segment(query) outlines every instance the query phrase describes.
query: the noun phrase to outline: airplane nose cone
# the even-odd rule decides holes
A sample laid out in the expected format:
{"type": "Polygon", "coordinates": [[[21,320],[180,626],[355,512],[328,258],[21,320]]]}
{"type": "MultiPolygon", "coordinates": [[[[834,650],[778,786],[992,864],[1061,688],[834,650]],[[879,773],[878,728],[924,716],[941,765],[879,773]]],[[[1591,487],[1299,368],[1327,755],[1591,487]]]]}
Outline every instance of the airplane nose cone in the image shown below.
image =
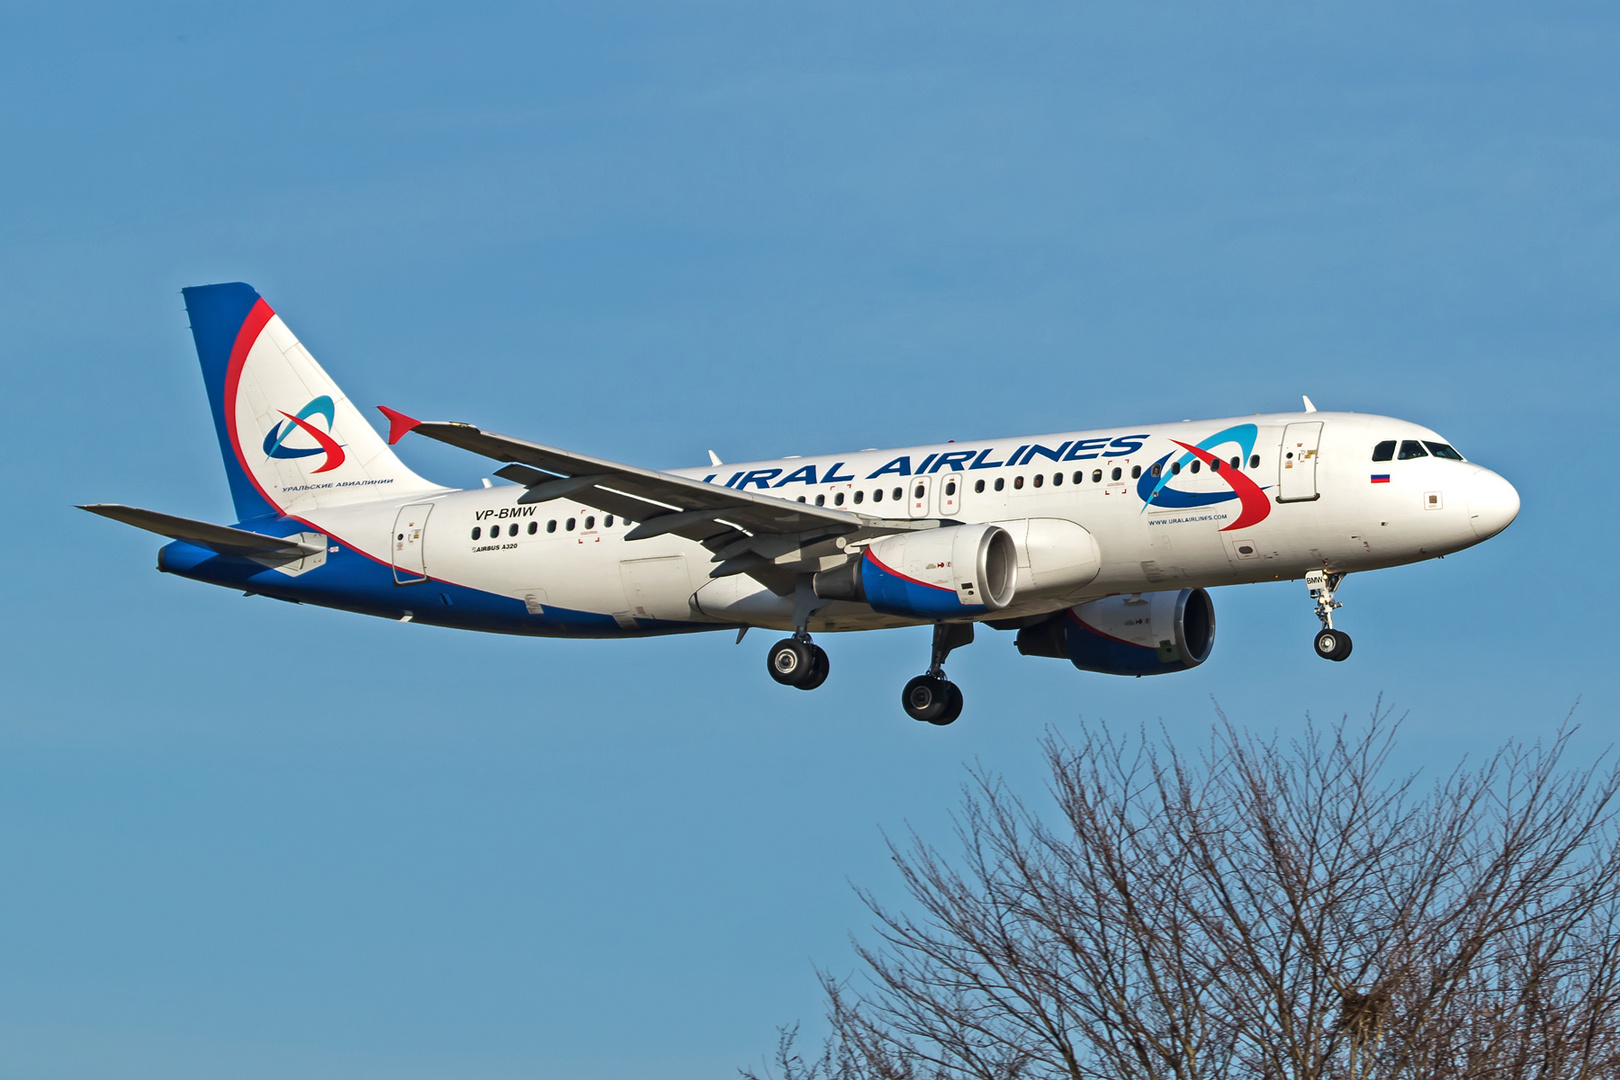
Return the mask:
{"type": "Polygon", "coordinates": [[[1520,508],[1520,498],[1513,486],[1497,473],[1481,468],[1470,480],[1468,486],[1468,504],[1472,528],[1480,540],[1488,539],[1505,529],[1516,517],[1520,508]]]}

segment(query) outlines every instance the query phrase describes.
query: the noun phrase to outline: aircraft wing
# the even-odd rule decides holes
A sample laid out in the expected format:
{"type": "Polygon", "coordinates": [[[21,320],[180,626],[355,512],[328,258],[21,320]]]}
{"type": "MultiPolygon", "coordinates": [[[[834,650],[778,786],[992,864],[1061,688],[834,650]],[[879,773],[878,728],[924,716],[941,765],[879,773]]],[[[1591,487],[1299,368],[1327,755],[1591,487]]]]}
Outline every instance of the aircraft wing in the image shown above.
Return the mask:
{"type": "Polygon", "coordinates": [[[852,539],[895,532],[938,527],[939,521],[879,518],[716,485],[534,443],[457,422],[418,421],[385,407],[378,407],[391,420],[390,444],[412,432],[509,464],[495,474],[529,488],[519,503],[542,502],[564,497],[635,522],[625,539],[634,541],[670,532],[704,544],[716,553],[714,576],[746,572],[775,589],[792,586],[761,564],[783,569],[810,546],[840,536],[852,539]]]}
{"type": "Polygon", "coordinates": [[[272,536],[118,504],[88,504],[78,508],[173,539],[183,541],[220,554],[247,557],[298,559],[324,550],[324,545],[304,543],[296,540],[272,536]]]}

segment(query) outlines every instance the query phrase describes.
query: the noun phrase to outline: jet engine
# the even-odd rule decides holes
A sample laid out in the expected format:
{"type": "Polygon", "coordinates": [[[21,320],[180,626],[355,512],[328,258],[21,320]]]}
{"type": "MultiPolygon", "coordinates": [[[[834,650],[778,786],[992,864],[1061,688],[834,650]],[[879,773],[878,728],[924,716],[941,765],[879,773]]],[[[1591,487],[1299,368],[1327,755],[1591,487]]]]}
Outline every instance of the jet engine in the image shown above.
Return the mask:
{"type": "Polygon", "coordinates": [[[1069,659],[1078,669],[1110,674],[1139,676],[1185,670],[1205,662],[1212,650],[1215,633],[1213,604],[1206,590],[1199,588],[1109,597],[1074,607],[1020,630],[1015,643],[1021,654],[1069,659]]]}
{"type": "Polygon", "coordinates": [[[1003,608],[1013,599],[1018,571],[1017,551],[1010,533],[997,525],[971,524],[897,534],[872,541],[858,557],[841,566],[816,574],[812,583],[817,596],[824,599],[863,602],[879,612],[918,618],[943,618],[980,615],[1003,608]]]}

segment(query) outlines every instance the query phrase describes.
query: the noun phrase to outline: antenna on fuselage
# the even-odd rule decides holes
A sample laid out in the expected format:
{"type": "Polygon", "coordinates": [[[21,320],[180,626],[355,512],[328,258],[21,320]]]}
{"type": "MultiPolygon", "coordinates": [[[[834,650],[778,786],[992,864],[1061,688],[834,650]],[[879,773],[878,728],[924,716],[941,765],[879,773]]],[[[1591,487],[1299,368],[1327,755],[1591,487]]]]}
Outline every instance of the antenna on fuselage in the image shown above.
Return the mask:
{"type": "Polygon", "coordinates": [[[1308,396],[1302,395],[1305,413],[1313,413],[1318,411],[1308,396]]]}

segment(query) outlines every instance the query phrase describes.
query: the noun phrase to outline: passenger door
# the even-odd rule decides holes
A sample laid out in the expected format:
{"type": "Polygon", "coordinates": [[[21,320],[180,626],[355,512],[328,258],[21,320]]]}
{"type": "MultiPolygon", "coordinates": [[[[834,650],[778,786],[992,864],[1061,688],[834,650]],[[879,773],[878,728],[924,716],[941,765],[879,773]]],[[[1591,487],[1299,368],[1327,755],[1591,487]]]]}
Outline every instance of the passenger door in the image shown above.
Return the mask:
{"type": "Polygon", "coordinates": [[[412,584],[426,580],[425,557],[425,526],[432,508],[432,503],[406,505],[397,513],[391,545],[394,580],[396,585],[412,584]]]}
{"type": "Polygon", "coordinates": [[[1323,422],[1292,422],[1285,427],[1279,455],[1278,501],[1283,503],[1316,500],[1319,496],[1316,481],[1318,452],[1323,422]]]}

